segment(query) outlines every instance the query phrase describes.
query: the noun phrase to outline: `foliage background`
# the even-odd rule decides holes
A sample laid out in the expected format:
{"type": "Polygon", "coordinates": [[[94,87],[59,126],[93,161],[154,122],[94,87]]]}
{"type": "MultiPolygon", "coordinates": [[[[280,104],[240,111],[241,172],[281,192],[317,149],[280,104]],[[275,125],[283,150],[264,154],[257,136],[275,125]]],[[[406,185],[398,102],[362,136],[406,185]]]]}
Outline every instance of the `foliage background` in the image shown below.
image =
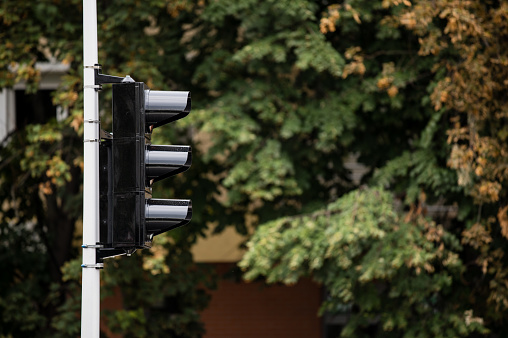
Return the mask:
{"type": "MultiPolygon", "coordinates": [[[[195,105],[189,117],[153,134],[161,143],[192,144],[194,153],[192,169],[155,189],[154,196],[193,198],[193,224],[162,237],[155,248],[128,259],[110,261],[103,274],[105,296],[120,286],[126,309],[108,315],[108,326],[129,336],[162,335],[180,337],[202,335],[204,328],[197,313],[207,305],[205,286],[213,287],[215,278],[208,267],[193,264],[189,248],[208,226],[218,231],[233,225],[240,234],[256,228],[240,266],[246,279],[265,278],[267,282],[293,283],[307,275],[329,291],[320,313],[347,313],[352,316],[342,332],[343,336],[505,336],[507,329],[504,319],[508,305],[508,289],[505,251],[508,235],[506,118],[508,5],[506,1],[411,0],[358,0],[330,1],[286,0],[148,1],[98,1],[99,58],[105,74],[129,75],[154,89],[177,90],[190,89],[195,105]],[[369,170],[360,182],[353,182],[344,161],[353,153],[369,170]]],[[[2,24],[0,54],[0,88],[25,80],[29,92],[35,91],[40,77],[34,62],[52,60],[72,65],[53,101],[71,109],[67,121],[28,126],[13,133],[1,149],[0,258],[3,270],[0,280],[1,336],[69,336],[80,332],[74,313],[79,310],[79,233],[81,208],[82,128],[82,2],[47,0],[35,4],[6,0],[0,6],[2,24]]],[[[101,92],[101,121],[106,130],[110,121],[110,90],[101,92]]]]}

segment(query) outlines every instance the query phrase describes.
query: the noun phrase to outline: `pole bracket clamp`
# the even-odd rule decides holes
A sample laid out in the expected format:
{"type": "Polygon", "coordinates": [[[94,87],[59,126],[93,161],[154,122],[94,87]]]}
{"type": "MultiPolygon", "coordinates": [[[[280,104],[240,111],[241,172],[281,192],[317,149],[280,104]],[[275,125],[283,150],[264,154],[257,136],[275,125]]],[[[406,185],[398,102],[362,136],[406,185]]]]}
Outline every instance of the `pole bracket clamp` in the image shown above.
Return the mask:
{"type": "Polygon", "coordinates": [[[103,89],[102,88],[102,86],[100,85],[86,85],[83,87],[84,89],[91,88],[97,90],[103,89]]]}
{"type": "Polygon", "coordinates": [[[102,263],[97,263],[95,264],[82,264],[81,267],[84,268],[89,268],[102,269],[104,268],[104,264],[102,263]]]}
{"type": "Polygon", "coordinates": [[[94,245],[90,245],[84,244],[83,243],[82,248],[102,248],[105,246],[98,244],[94,245]]]}

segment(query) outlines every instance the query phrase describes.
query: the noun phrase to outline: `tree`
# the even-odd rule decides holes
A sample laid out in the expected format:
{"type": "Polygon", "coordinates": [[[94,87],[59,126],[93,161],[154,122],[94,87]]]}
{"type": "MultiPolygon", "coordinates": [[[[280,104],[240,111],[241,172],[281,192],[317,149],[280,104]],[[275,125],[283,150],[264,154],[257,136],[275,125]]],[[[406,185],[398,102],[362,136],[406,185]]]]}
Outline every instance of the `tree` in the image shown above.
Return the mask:
{"type": "Polygon", "coordinates": [[[269,222],[260,227],[249,243],[249,250],[240,265],[248,270],[245,277],[250,280],[261,274],[266,276],[268,282],[282,282],[293,285],[300,277],[311,274],[314,280],[327,288],[328,298],[323,305],[321,311],[334,313],[349,312],[351,317],[342,332],[343,336],[358,336],[369,331],[375,336],[444,336],[448,337],[465,336],[475,331],[486,332],[481,318],[474,317],[466,298],[468,288],[457,282],[466,267],[459,258],[460,241],[442,226],[419,215],[407,220],[394,209],[394,201],[391,194],[381,189],[365,189],[349,193],[332,203],[325,209],[301,216],[284,218],[269,222]]]}
{"type": "Polygon", "coordinates": [[[350,151],[360,151],[360,160],[376,170],[363,181],[374,187],[380,184],[395,192],[406,207],[399,211],[384,191],[369,189],[348,194],[313,212],[279,219],[262,225],[248,244],[249,250],[240,265],[246,270],[247,280],[265,276],[269,282],[293,283],[307,274],[326,287],[330,295],[322,310],[334,313],[348,308],[352,316],[342,334],[346,336],[358,336],[367,328],[376,335],[405,336],[468,336],[475,332],[502,336],[507,330],[501,319],[506,312],[504,276],[506,269],[504,262],[506,206],[504,142],[505,99],[501,92],[505,82],[503,63],[506,26],[500,23],[507,14],[506,2],[393,1],[378,2],[354,1],[329,5],[326,13],[319,23],[321,31],[351,63],[344,66],[341,77],[347,91],[370,92],[370,96],[354,109],[358,121],[350,151]],[[434,217],[439,225],[424,217],[430,204],[458,207],[447,217],[434,217]]]}

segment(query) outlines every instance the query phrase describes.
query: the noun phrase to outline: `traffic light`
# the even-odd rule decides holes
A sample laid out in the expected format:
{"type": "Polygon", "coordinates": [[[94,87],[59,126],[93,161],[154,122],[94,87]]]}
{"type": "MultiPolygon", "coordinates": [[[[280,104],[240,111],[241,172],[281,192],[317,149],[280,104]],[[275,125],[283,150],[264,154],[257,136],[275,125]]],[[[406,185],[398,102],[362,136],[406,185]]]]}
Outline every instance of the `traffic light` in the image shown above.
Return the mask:
{"type": "Polygon", "coordinates": [[[185,117],[190,112],[191,106],[190,92],[180,91],[151,91],[143,82],[126,82],[113,84],[113,134],[104,133],[101,138],[99,157],[100,173],[100,249],[102,258],[123,253],[131,254],[136,249],[150,247],[154,236],[187,224],[192,217],[192,204],[190,200],[161,199],[152,198],[152,191],[151,187],[153,183],[187,170],[191,164],[192,155],[190,146],[151,145],[151,134],[153,129],[185,117]]]}

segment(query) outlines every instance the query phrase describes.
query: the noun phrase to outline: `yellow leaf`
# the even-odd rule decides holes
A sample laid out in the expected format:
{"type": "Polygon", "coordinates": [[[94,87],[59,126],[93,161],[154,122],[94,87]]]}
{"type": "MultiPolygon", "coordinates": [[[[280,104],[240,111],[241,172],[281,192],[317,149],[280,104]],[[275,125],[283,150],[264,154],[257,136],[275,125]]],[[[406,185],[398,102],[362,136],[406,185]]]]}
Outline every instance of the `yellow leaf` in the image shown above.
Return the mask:
{"type": "Polygon", "coordinates": [[[504,237],[508,239],[508,205],[504,207],[499,209],[497,216],[501,228],[501,232],[504,237]]]}
{"type": "Polygon", "coordinates": [[[392,98],[396,96],[398,93],[398,89],[397,87],[392,85],[387,91],[388,95],[392,98]]]}
{"type": "Polygon", "coordinates": [[[379,79],[377,83],[377,87],[382,90],[383,90],[389,87],[391,83],[391,81],[388,77],[384,77],[380,79],[379,79]]]}

